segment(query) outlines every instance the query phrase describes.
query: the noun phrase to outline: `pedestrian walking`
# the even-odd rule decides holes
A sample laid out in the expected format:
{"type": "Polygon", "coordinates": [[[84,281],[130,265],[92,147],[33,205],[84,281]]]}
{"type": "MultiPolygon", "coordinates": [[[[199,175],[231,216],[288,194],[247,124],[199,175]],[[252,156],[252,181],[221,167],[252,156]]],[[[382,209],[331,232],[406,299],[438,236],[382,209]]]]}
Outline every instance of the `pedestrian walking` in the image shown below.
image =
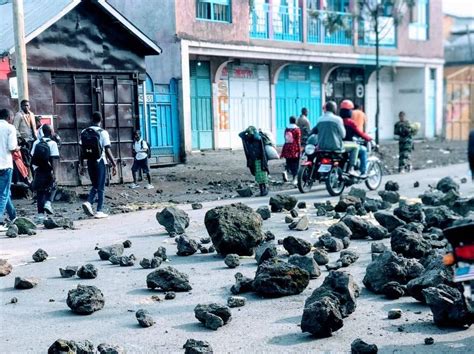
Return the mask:
{"type": "Polygon", "coordinates": [[[296,124],[299,128],[301,132],[301,146],[305,147],[308,138],[311,132],[311,127],[310,122],[308,118],[308,112],[307,108],[302,108],[300,117],[297,119],[296,124]]]}
{"type": "Polygon", "coordinates": [[[302,134],[300,128],[296,124],[296,117],[292,116],[289,119],[289,124],[285,130],[285,143],[282,148],[281,157],[286,159],[286,169],[283,173],[283,180],[288,183],[288,176],[287,172],[290,172],[293,178],[292,182],[295,186],[297,183],[297,176],[299,165],[299,161],[301,149],[301,138],[302,134]]]}
{"type": "Polygon", "coordinates": [[[364,132],[366,132],[367,120],[366,114],[362,111],[360,106],[358,104],[354,104],[354,108],[352,112],[352,119],[355,123],[359,131],[364,132]]]}
{"type": "Polygon", "coordinates": [[[34,169],[34,176],[32,185],[32,189],[36,192],[37,206],[37,215],[35,219],[37,223],[42,223],[45,218],[45,213],[50,215],[54,213],[52,206],[52,196],[56,188],[56,179],[60,155],[57,143],[52,138],[52,129],[50,125],[46,124],[42,126],[42,131],[43,137],[36,140],[33,145],[31,153],[32,157],[31,161],[34,169]]]}
{"type": "Polygon", "coordinates": [[[16,114],[14,118],[13,124],[16,130],[17,135],[22,141],[28,145],[28,150],[30,151],[33,143],[36,139],[37,130],[36,125],[36,121],[34,113],[30,109],[30,102],[27,100],[22,100],[20,104],[20,110],[16,114]]]}
{"type": "Polygon", "coordinates": [[[261,196],[266,196],[268,193],[268,172],[269,174],[267,157],[266,155],[263,140],[255,127],[249,126],[246,130],[240,133],[239,136],[242,140],[244,150],[247,162],[247,166],[254,177],[256,182],[259,186],[261,196]]]}
{"type": "Polygon", "coordinates": [[[399,121],[395,124],[394,129],[394,134],[399,136],[399,167],[398,169],[400,173],[410,172],[412,167],[411,162],[411,153],[413,149],[413,137],[415,132],[409,121],[406,118],[405,112],[401,111],[399,114],[399,121]]]}
{"type": "Polygon", "coordinates": [[[5,210],[7,213],[10,221],[13,221],[16,217],[16,211],[11,199],[11,192],[10,188],[11,184],[13,168],[13,162],[12,153],[19,150],[17,143],[17,135],[15,127],[11,124],[13,116],[12,112],[7,109],[0,109],[0,217],[1,221],[0,230],[6,231],[4,216],[5,210]]]}
{"type": "Polygon", "coordinates": [[[134,141],[132,149],[134,157],[134,161],[131,169],[132,169],[133,182],[130,186],[132,189],[140,187],[137,183],[137,172],[140,172],[146,175],[148,182],[148,184],[143,188],[148,189],[153,189],[154,187],[151,182],[151,178],[149,170],[149,163],[148,159],[150,156],[150,148],[147,142],[141,138],[141,132],[137,130],[134,132],[133,139],[134,141]]]}
{"type": "Polygon", "coordinates": [[[104,199],[105,189],[107,161],[112,165],[112,175],[115,176],[117,172],[116,165],[111,149],[111,144],[109,135],[107,131],[101,128],[102,116],[100,112],[94,112],[92,116],[92,125],[81,132],[81,152],[80,163],[81,167],[80,174],[84,175],[84,160],[87,160],[87,164],[88,172],[92,185],[86,202],[81,205],[86,215],[97,218],[105,218],[109,216],[102,211],[104,199]],[[92,206],[95,200],[97,195],[97,206],[95,214],[92,206]]]}

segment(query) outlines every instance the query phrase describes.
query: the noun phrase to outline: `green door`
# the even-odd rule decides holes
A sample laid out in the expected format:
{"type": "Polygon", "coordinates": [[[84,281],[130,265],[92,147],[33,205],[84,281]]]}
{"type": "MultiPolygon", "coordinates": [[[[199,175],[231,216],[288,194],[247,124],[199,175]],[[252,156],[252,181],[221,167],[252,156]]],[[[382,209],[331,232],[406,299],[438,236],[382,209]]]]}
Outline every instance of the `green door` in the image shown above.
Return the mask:
{"type": "Polygon", "coordinates": [[[191,96],[191,112],[192,134],[192,149],[200,150],[213,148],[213,130],[212,107],[212,89],[210,77],[210,67],[209,62],[191,61],[190,66],[191,96]]]}

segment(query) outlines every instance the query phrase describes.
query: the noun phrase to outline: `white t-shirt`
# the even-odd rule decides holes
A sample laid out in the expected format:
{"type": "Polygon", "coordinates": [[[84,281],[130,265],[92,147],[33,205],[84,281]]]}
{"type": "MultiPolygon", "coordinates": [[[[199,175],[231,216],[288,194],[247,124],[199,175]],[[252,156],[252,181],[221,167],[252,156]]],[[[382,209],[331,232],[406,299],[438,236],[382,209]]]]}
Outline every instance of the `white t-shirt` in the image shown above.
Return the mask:
{"type": "MultiPolygon", "coordinates": [[[[48,145],[50,149],[50,157],[59,157],[59,151],[57,143],[55,141],[48,138],[42,138],[48,145]]],[[[40,139],[37,139],[33,144],[31,151],[31,156],[33,156],[37,144],[39,143],[40,139]]],[[[34,165],[35,170],[37,166],[34,165]]]]}
{"type": "Polygon", "coordinates": [[[134,151],[136,154],[135,156],[136,160],[142,160],[147,158],[148,156],[147,151],[149,147],[148,146],[147,142],[142,139],[138,140],[140,141],[135,141],[133,147],[134,151]]]}
{"type": "MultiPolygon", "coordinates": [[[[102,153],[101,157],[96,161],[99,162],[103,159],[105,163],[107,163],[105,151],[105,147],[110,146],[111,144],[109,134],[108,132],[100,127],[96,126],[92,126],[88,127],[91,128],[98,132],[99,132],[100,138],[100,144],[102,148],[102,153]]],[[[81,141],[79,141],[79,144],[81,144],[81,141]]],[[[80,132],[82,133],[85,129],[80,132]]]]}
{"type": "Polygon", "coordinates": [[[13,168],[13,161],[11,151],[17,147],[17,141],[16,130],[14,126],[5,120],[0,120],[0,170],[11,168],[13,168]]]}

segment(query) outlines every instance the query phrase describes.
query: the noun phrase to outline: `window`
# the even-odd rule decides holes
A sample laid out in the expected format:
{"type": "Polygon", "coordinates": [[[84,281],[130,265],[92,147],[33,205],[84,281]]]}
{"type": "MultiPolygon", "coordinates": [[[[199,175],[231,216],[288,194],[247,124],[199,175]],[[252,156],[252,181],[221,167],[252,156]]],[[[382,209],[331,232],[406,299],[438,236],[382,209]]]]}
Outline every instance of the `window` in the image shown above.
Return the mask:
{"type": "Polygon", "coordinates": [[[196,17],[199,19],[221,22],[231,22],[231,0],[197,0],[197,4],[196,17]]]}
{"type": "Polygon", "coordinates": [[[409,39],[414,40],[428,40],[429,26],[428,16],[429,12],[429,0],[414,0],[414,3],[410,10],[409,39]]]}

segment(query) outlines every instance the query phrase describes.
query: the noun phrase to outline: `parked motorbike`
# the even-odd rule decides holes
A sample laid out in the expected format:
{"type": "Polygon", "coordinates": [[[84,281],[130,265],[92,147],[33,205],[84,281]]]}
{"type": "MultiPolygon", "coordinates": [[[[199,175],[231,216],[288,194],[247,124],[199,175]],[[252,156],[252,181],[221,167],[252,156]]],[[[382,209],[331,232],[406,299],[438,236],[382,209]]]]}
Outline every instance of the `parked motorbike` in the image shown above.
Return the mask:
{"type": "Polygon", "coordinates": [[[474,306],[474,227],[474,223],[468,223],[470,224],[457,225],[444,230],[444,234],[448,241],[452,247],[452,253],[450,253],[444,257],[444,263],[447,265],[454,265],[454,282],[462,284],[465,298],[474,306]]]}
{"type": "MultiPolygon", "coordinates": [[[[310,136],[301,158],[300,167],[298,173],[298,188],[301,193],[306,193],[310,191],[315,182],[325,183],[327,190],[331,196],[337,196],[343,193],[344,189],[348,186],[358,183],[365,182],[368,189],[375,190],[379,187],[382,181],[382,167],[379,158],[373,154],[375,144],[371,142],[368,143],[362,140],[357,140],[358,143],[367,147],[368,155],[368,159],[367,172],[365,177],[356,176],[348,173],[349,167],[349,154],[345,152],[322,151],[317,149],[316,137],[310,136]]],[[[354,169],[359,170],[360,164],[359,158],[354,169]]]]}

